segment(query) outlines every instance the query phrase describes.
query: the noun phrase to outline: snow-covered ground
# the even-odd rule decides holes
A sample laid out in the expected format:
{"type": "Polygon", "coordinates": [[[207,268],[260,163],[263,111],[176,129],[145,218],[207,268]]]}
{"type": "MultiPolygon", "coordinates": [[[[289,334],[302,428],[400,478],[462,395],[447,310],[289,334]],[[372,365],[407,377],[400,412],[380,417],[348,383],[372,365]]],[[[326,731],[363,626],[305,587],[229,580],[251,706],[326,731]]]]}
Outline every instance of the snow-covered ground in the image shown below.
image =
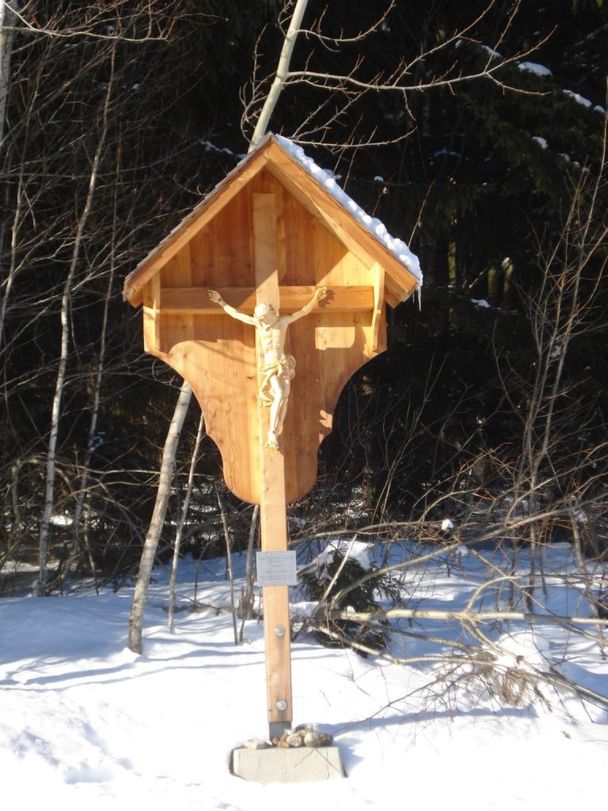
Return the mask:
{"type": "MultiPolygon", "coordinates": [[[[457,644],[470,641],[456,625],[445,622],[412,623],[402,620],[390,647],[395,655],[413,660],[408,665],[363,658],[349,650],[323,648],[309,637],[297,637],[293,647],[295,722],[315,722],[333,735],[342,752],[348,779],[295,785],[251,784],[229,774],[229,751],[250,737],[267,735],[262,627],[256,620],[246,623],[244,645],[234,646],[231,614],[206,608],[178,611],[174,635],[166,631],[167,572],[158,570],[147,612],[144,656],[136,656],[125,648],[131,589],[96,594],[84,586],[65,597],[0,599],[0,768],[3,802],[13,811],[48,805],[63,809],[242,809],[387,809],[422,805],[432,809],[601,808],[605,803],[605,770],[608,759],[608,714],[604,708],[555,691],[532,676],[519,706],[503,703],[487,692],[488,679],[473,677],[448,690],[447,665],[431,657],[443,647],[418,638],[422,630],[457,644]]],[[[586,626],[586,635],[576,635],[555,625],[541,623],[533,627],[483,625],[484,633],[499,647],[498,666],[504,674],[518,659],[522,672],[548,671],[550,667],[608,696],[608,665],[595,640],[596,626],[586,626]]],[[[485,562],[463,550],[448,560],[440,557],[409,569],[401,581],[417,608],[456,609],[463,606],[495,566],[506,564],[497,553],[484,552],[485,562]]],[[[544,560],[549,610],[588,616],[581,585],[563,544],[548,550],[544,560]]],[[[222,559],[203,563],[198,586],[198,603],[225,607],[229,600],[222,559]]],[[[189,563],[181,565],[179,607],[191,605],[195,568],[189,563]]],[[[497,605],[504,582],[480,592],[484,610],[497,605]]],[[[409,557],[416,552],[406,543],[391,554],[409,557]]],[[[364,563],[369,556],[364,548],[349,547],[364,563]]]]}

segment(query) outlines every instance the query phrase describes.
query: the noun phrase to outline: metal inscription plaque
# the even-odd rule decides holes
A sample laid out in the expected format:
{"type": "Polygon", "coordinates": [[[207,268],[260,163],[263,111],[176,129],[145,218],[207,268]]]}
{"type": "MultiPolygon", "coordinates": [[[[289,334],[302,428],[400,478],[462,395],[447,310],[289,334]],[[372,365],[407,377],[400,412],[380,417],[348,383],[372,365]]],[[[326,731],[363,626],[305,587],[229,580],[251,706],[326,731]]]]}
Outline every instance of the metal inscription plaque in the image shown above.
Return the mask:
{"type": "Polygon", "coordinates": [[[288,586],[297,585],[298,580],[297,576],[296,555],[296,551],[274,552],[263,552],[257,552],[256,558],[257,568],[257,584],[262,587],[269,586],[288,586]]]}

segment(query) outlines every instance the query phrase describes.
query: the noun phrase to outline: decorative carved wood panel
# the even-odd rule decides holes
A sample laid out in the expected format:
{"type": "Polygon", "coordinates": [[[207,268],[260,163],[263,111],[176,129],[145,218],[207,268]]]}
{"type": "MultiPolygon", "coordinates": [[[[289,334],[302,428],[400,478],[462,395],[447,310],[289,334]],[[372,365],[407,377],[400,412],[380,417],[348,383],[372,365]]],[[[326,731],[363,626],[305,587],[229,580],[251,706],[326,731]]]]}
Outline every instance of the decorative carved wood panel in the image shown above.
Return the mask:
{"type": "Polygon", "coordinates": [[[385,349],[384,270],[377,264],[365,265],[267,168],[259,172],[188,242],[143,287],[145,349],[173,367],[190,383],[205,415],[207,432],[217,444],[223,458],[225,483],[239,497],[254,504],[260,502],[260,480],[255,329],[232,319],[208,301],[206,289],[220,289],[227,301],[250,315],[255,305],[254,250],[252,231],[252,203],[254,193],[273,193],[276,216],[275,242],[282,307],[286,311],[296,310],[310,299],[314,286],[326,285],[332,291],[328,300],[320,303],[317,310],[289,327],[286,350],[295,356],[297,363],[281,445],[285,460],[286,498],[291,502],[305,495],[316,481],[318,445],[331,430],[334,410],[343,385],[360,366],[385,349]]]}

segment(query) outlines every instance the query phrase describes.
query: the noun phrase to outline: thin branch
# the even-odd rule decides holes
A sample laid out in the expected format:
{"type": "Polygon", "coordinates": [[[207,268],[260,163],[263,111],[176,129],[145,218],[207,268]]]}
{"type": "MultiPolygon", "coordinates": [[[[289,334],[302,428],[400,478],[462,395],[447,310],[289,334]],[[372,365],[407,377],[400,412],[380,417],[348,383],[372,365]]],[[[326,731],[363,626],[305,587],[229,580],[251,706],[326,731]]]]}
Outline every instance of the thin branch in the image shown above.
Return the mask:
{"type": "Polygon", "coordinates": [[[499,611],[480,611],[476,612],[468,610],[447,611],[443,610],[395,608],[368,612],[362,612],[343,610],[330,610],[327,615],[333,619],[339,619],[359,623],[379,622],[385,619],[406,619],[440,621],[454,621],[474,626],[480,624],[499,621],[510,622],[524,622],[532,624],[540,624],[547,623],[564,627],[570,627],[577,624],[584,625],[608,625],[608,619],[559,615],[553,614],[535,614],[527,612],[499,611]]]}

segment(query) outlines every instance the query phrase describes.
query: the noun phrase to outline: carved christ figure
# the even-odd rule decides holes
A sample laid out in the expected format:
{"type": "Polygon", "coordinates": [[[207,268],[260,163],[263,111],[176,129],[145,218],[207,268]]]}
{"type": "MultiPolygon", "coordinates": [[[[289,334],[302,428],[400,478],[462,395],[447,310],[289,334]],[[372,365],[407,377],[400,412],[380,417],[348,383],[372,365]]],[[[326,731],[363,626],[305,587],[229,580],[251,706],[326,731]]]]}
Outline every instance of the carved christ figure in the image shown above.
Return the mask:
{"type": "Polygon", "coordinates": [[[261,378],[258,397],[263,404],[270,407],[269,429],[266,443],[269,448],[278,449],[278,437],[282,431],[290,393],[291,381],[295,376],[296,361],[292,355],[285,354],[285,341],[288,326],[311,312],[317,302],[327,296],[327,287],[319,287],[310,301],[300,310],[289,315],[279,315],[271,304],[264,302],[257,305],[252,316],[245,315],[226,303],[216,290],[208,290],[209,298],[220,306],[231,317],[256,328],[261,357],[259,361],[261,378]]]}

